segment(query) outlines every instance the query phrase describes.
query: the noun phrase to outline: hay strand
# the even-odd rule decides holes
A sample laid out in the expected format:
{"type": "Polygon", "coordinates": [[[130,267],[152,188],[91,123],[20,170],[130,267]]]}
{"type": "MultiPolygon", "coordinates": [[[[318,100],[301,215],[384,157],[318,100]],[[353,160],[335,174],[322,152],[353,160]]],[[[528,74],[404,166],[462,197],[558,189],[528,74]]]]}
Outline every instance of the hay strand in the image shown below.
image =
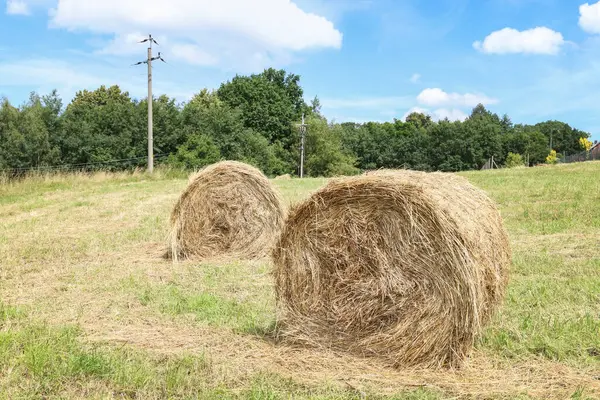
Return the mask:
{"type": "Polygon", "coordinates": [[[472,347],[474,341],[501,302],[505,291],[511,254],[507,235],[496,207],[486,194],[461,177],[452,174],[383,170],[360,176],[334,180],[291,210],[273,255],[280,338],[287,341],[344,350],[364,356],[377,356],[398,367],[417,367],[460,366],[472,347]]]}
{"type": "Polygon", "coordinates": [[[173,209],[170,218],[171,228],[169,236],[169,256],[176,260],[180,258],[211,258],[224,256],[248,259],[259,258],[268,254],[280,232],[284,219],[283,203],[279,195],[261,171],[247,164],[235,161],[223,161],[206,167],[191,177],[188,185],[173,209]]]}

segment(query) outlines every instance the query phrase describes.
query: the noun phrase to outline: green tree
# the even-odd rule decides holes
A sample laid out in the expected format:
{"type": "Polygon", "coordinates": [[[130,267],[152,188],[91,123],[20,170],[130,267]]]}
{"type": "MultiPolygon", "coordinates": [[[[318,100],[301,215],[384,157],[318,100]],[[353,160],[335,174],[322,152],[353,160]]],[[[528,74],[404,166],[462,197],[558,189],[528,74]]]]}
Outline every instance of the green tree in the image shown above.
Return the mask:
{"type": "Polygon", "coordinates": [[[566,123],[554,120],[550,120],[533,125],[535,128],[546,136],[548,148],[554,149],[557,153],[564,154],[574,154],[582,151],[578,140],[582,137],[587,138],[591,136],[590,134],[571,127],[566,123]],[[550,146],[550,141],[553,144],[550,146]]]}
{"type": "Polygon", "coordinates": [[[222,158],[230,160],[238,160],[247,162],[256,166],[268,174],[281,173],[288,170],[284,162],[278,158],[275,146],[271,145],[267,139],[258,132],[245,126],[241,109],[232,108],[226,103],[220,100],[216,94],[207,90],[202,90],[185,105],[182,111],[182,116],[184,135],[201,135],[209,138],[217,147],[222,158]]]}
{"type": "Polygon", "coordinates": [[[276,70],[271,68],[265,70],[261,73],[248,76],[242,76],[236,75],[232,80],[222,84],[217,91],[218,97],[232,108],[240,108],[242,119],[245,126],[263,134],[271,143],[280,142],[288,149],[295,144],[292,139],[294,138],[293,130],[297,129],[292,125],[300,119],[302,112],[309,111],[303,99],[303,91],[299,83],[300,77],[294,74],[289,74],[284,70],[276,70]]]}
{"type": "Polygon", "coordinates": [[[181,145],[175,154],[171,154],[168,159],[168,163],[173,166],[184,169],[199,169],[207,165],[217,162],[222,158],[218,147],[209,136],[201,134],[193,134],[188,136],[186,142],[181,145]]]}
{"type": "Polygon", "coordinates": [[[356,158],[355,166],[363,170],[375,168],[375,162],[373,154],[377,144],[373,141],[371,133],[366,125],[350,122],[340,123],[341,135],[341,145],[345,152],[349,154],[353,154],[356,158]]]}
{"type": "MultiPolygon", "coordinates": [[[[61,115],[63,111],[63,102],[58,93],[57,90],[53,90],[49,94],[42,96],[41,101],[43,109],[43,119],[48,130],[49,138],[51,146],[55,152],[57,157],[60,157],[60,150],[57,142],[56,141],[61,129],[61,115]]],[[[55,161],[60,162],[60,159],[55,161]]]]}
{"type": "Polygon", "coordinates": [[[36,93],[32,93],[27,104],[22,107],[20,115],[19,126],[25,141],[23,150],[30,166],[35,167],[51,165],[59,161],[59,156],[58,149],[52,147],[50,140],[50,130],[56,128],[56,124],[54,110],[45,106],[40,98],[36,93]]]}
{"type": "Polygon", "coordinates": [[[480,103],[473,110],[471,114],[462,125],[464,132],[462,139],[466,148],[462,153],[462,160],[466,169],[478,169],[484,165],[487,160],[493,156],[496,158],[502,158],[502,141],[501,137],[503,130],[503,125],[499,117],[489,111],[480,103]]]}
{"type": "Polygon", "coordinates": [[[514,126],[514,129],[509,133],[503,136],[503,143],[504,153],[508,154],[509,152],[521,154],[530,165],[534,165],[539,163],[543,163],[548,153],[548,146],[546,137],[533,126],[525,126],[520,124],[514,126]]]}
{"type": "Polygon", "coordinates": [[[447,171],[457,171],[475,168],[474,160],[480,160],[483,156],[478,144],[469,142],[474,139],[469,138],[470,131],[478,128],[473,127],[469,130],[466,129],[466,124],[457,121],[453,122],[444,120],[430,126],[429,135],[431,138],[431,149],[430,159],[431,167],[436,170],[447,171]]]}
{"type": "Polygon", "coordinates": [[[19,110],[15,107],[11,105],[8,99],[4,98],[0,104],[0,169],[20,168],[24,168],[29,166],[24,153],[23,149],[25,145],[25,139],[19,129],[19,110]]]}
{"type": "MultiPolygon", "coordinates": [[[[174,154],[178,148],[185,141],[181,110],[175,99],[170,98],[166,95],[162,95],[153,100],[153,146],[155,154],[174,154]]],[[[136,152],[137,156],[143,156],[147,154],[147,131],[148,115],[147,110],[148,106],[147,99],[135,103],[136,107],[136,128],[134,132],[137,150],[136,152]]]]}
{"type": "Polygon", "coordinates": [[[322,106],[318,97],[319,96],[315,96],[311,101],[310,107],[310,111],[311,111],[313,115],[323,118],[321,111],[322,106]]]}
{"type": "Polygon", "coordinates": [[[48,126],[49,124],[47,112],[39,96],[35,93],[31,93],[29,100],[19,109],[11,105],[5,98],[0,106],[0,168],[19,169],[34,168],[52,165],[58,161],[58,152],[51,146],[48,126]]]}
{"type": "Polygon", "coordinates": [[[393,150],[395,154],[394,166],[419,170],[431,170],[431,155],[434,151],[431,146],[432,144],[428,129],[431,130],[435,123],[429,119],[425,119],[422,123],[416,124],[411,119],[411,122],[403,122],[400,120],[394,120],[395,135],[393,137],[393,150]]]}
{"type": "Polygon", "coordinates": [[[125,162],[111,163],[115,160],[130,159],[140,155],[140,141],[143,136],[139,131],[140,127],[136,122],[136,112],[135,105],[127,92],[122,92],[118,86],[113,86],[109,88],[103,86],[94,91],[81,91],[77,93],[73,101],[67,106],[62,118],[62,124],[61,131],[56,140],[60,149],[63,162],[71,164],[86,164],[90,163],[115,168],[121,168],[141,164],[144,160],[125,162]]]}
{"type": "Polygon", "coordinates": [[[362,125],[358,125],[354,132],[348,129],[343,125],[344,146],[351,149],[353,154],[357,159],[356,165],[363,170],[368,170],[378,168],[393,168],[399,166],[398,155],[398,140],[402,140],[396,132],[396,126],[392,123],[384,123],[368,122],[362,125]]]}
{"type": "Polygon", "coordinates": [[[326,120],[316,117],[311,117],[306,121],[308,125],[306,140],[306,174],[310,176],[321,176],[350,175],[357,173],[358,169],[354,167],[355,159],[352,155],[344,151],[342,144],[342,138],[343,130],[339,124],[332,125],[328,124],[326,120]]]}
{"type": "Polygon", "coordinates": [[[245,129],[240,136],[240,142],[244,150],[240,160],[247,163],[255,166],[263,171],[267,176],[274,176],[291,172],[290,163],[280,157],[283,150],[276,145],[269,144],[267,139],[259,133],[251,129],[245,129]]]}
{"type": "Polygon", "coordinates": [[[406,123],[410,124],[418,128],[428,128],[434,123],[430,115],[418,112],[411,112],[405,119],[406,123]]]}
{"type": "Polygon", "coordinates": [[[206,91],[203,91],[192,98],[190,102],[184,106],[182,113],[184,127],[186,134],[200,134],[209,137],[218,147],[222,156],[226,159],[233,160],[242,160],[245,150],[242,143],[243,132],[247,129],[243,123],[241,111],[230,107],[206,91]]]}
{"type": "Polygon", "coordinates": [[[426,126],[430,129],[436,125],[429,117],[422,114],[414,113],[407,123],[397,119],[392,123],[381,123],[369,122],[364,124],[348,123],[339,124],[342,131],[342,144],[345,151],[356,158],[355,166],[363,170],[382,168],[408,168],[430,170],[430,139],[426,126]]]}
{"type": "Polygon", "coordinates": [[[506,163],[505,164],[507,168],[511,168],[520,167],[524,166],[524,162],[523,158],[520,154],[516,154],[511,152],[509,152],[506,159],[506,163]]]}
{"type": "Polygon", "coordinates": [[[84,90],[77,92],[74,98],[68,106],[67,109],[74,107],[80,107],[84,106],[91,107],[105,106],[111,103],[129,104],[131,100],[128,92],[123,92],[118,85],[107,87],[105,85],[101,85],[98,89],[92,91],[84,90]]]}

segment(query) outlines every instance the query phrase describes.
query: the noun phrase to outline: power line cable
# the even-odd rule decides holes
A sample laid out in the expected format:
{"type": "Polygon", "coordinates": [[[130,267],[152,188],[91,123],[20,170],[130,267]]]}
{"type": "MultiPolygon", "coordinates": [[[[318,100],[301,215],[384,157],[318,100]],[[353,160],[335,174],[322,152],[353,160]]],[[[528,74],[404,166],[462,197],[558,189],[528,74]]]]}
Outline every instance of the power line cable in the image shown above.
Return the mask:
{"type": "MultiPolygon", "coordinates": [[[[148,157],[144,156],[139,156],[141,157],[136,157],[103,161],[88,163],[64,164],[43,166],[29,167],[21,167],[0,169],[0,172],[4,172],[13,171],[15,172],[39,170],[53,170],[66,169],[66,170],[83,168],[91,166],[104,165],[118,163],[124,163],[130,161],[135,161],[145,159],[148,157]]],[[[160,154],[155,156],[155,158],[163,158],[169,156],[169,154],[160,154]]]]}

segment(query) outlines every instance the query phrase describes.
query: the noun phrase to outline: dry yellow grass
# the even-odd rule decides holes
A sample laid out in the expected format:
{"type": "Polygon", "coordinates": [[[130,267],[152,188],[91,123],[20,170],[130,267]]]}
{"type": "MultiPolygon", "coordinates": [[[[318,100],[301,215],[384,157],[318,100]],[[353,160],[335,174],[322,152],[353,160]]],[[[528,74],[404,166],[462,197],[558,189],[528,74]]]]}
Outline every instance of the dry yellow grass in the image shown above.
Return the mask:
{"type": "MultiPolygon", "coordinates": [[[[463,368],[444,372],[418,369],[396,371],[379,362],[337,353],[274,343],[269,339],[275,312],[274,290],[268,262],[259,260],[221,263],[186,261],[176,264],[162,258],[170,213],[187,180],[144,176],[94,179],[68,177],[0,187],[0,295],[4,303],[21,307],[30,315],[24,321],[0,324],[2,352],[12,343],[6,336],[37,321],[57,328],[73,324],[82,327],[81,343],[123,351],[129,349],[143,351],[142,364],[173,363],[181,357],[205,357],[210,367],[203,371],[182,365],[172,393],[159,380],[164,370],[137,378],[139,367],[118,374],[102,369],[95,375],[74,376],[70,369],[45,379],[21,368],[28,359],[22,355],[0,359],[0,398],[40,397],[85,398],[233,398],[360,398],[360,393],[385,395],[409,391],[414,399],[463,398],[524,398],[555,399],[600,397],[600,362],[593,349],[600,348],[597,295],[600,291],[600,213],[597,208],[600,190],[589,178],[600,173],[600,163],[577,166],[467,174],[469,180],[486,189],[499,205],[510,234],[515,263],[506,301],[463,368]],[[257,373],[266,379],[256,388],[257,373]],[[212,396],[201,391],[210,387],[212,396]],[[55,386],[45,386],[51,378],[55,386]]],[[[291,180],[276,181],[287,203],[305,198],[324,184],[324,179],[291,180]]],[[[95,350],[83,354],[87,363],[97,359],[95,350]]],[[[43,336],[30,343],[41,346],[51,342],[43,336]]],[[[118,362],[126,364],[129,356],[118,362]]]]}

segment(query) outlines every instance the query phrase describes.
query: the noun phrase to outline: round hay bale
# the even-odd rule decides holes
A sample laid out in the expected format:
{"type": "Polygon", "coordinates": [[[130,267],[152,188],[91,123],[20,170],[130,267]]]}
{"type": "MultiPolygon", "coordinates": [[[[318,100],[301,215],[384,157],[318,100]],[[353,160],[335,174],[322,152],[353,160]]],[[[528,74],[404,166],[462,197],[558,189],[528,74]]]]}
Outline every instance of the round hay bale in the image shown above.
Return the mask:
{"type": "Polygon", "coordinates": [[[181,257],[208,258],[226,255],[233,257],[251,259],[267,255],[277,238],[283,225],[284,217],[283,203],[279,195],[261,171],[249,165],[234,161],[223,161],[206,167],[191,177],[188,185],[173,209],[170,218],[171,228],[169,239],[170,244],[169,255],[176,260],[181,257]]]}
{"type": "Polygon", "coordinates": [[[459,367],[472,347],[474,341],[502,300],[506,287],[511,254],[508,238],[496,207],[486,195],[463,178],[452,174],[409,171],[379,170],[365,175],[334,180],[291,210],[273,254],[280,338],[287,341],[344,350],[363,356],[377,356],[397,367],[459,367]]]}

